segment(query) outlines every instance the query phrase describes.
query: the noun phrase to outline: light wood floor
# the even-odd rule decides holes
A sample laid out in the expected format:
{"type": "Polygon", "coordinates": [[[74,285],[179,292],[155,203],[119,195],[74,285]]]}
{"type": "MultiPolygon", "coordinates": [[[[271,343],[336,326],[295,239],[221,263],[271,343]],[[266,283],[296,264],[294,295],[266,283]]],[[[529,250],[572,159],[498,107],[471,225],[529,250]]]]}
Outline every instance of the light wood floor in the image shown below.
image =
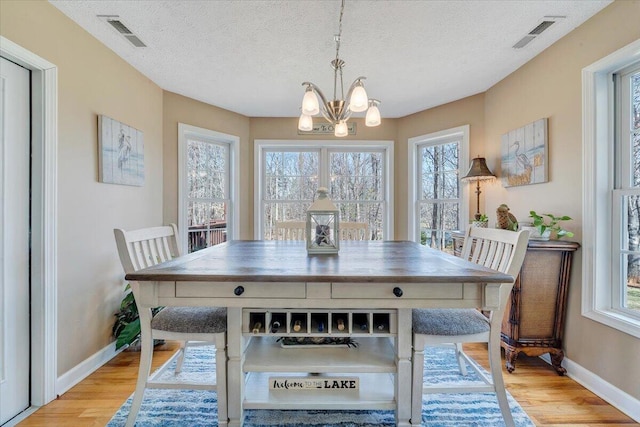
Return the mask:
{"type": "MultiPolygon", "coordinates": [[[[516,369],[512,374],[504,373],[505,381],[508,389],[537,426],[590,427],[640,426],[631,419],[569,378],[558,376],[552,368],[539,358],[531,358],[521,355],[516,362],[516,369]]],[[[79,384],[54,401],[39,410],[18,425],[20,427],[35,426],[58,427],[67,427],[104,426],[133,391],[135,386],[139,356],[137,352],[123,352],[79,384]]],[[[175,343],[170,342],[157,348],[154,359],[154,368],[159,366],[167,359],[177,347],[175,343]]],[[[481,345],[464,346],[469,355],[488,368],[486,349],[481,345]]]]}

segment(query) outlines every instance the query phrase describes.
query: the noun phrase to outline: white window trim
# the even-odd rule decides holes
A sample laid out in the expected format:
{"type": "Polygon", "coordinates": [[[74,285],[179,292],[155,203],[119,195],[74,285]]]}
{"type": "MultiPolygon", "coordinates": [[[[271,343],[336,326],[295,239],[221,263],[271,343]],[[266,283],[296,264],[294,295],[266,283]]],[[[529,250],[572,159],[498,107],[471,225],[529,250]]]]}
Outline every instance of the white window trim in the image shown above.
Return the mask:
{"type": "Polygon", "coordinates": [[[611,292],[611,250],[612,240],[609,227],[598,227],[597,224],[611,224],[612,210],[611,190],[613,186],[614,148],[615,121],[612,113],[615,101],[613,94],[613,74],[640,59],[640,40],[637,40],[604,58],[582,69],[582,85],[583,103],[582,107],[583,127],[583,175],[582,278],[583,282],[582,297],[582,315],[636,337],[640,339],[640,322],[612,309],[611,292]]]}
{"type": "Polygon", "coordinates": [[[227,237],[231,240],[239,240],[239,172],[240,168],[239,155],[239,137],[178,122],[178,228],[181,236],[181,249],[183,254],[187,254],[187,215],[185,215],[185,198],[188,193],[187,182],[185,175],[187,168],[187,141],[189,137],[210,140],[220,143],[225,143],[229,145],[229,154],[230,180],[228,184],[230,201],[227,214],[228,221],[227,226],[227,237]]]}
{"type": "MultiPolygon", "coordinates": [[[[415,137],[408,139],[408,204],[408,237],[410,241],[420,242],[420,237],[418,192],[418,150],[420,146],[433,144],[441,140],[454,137],[458,137],[462,139],[459,155],[460,173],[464,173],[464,168],[469,165],[469,141],[470,125],[465,125],[415,137]]],[[[459,223],[464,224],[469,215],[469,192],[468,185],[461,185],[461,204],[459,214],[459,223]]]]}
{"type": "Polygon", "coordinates": [[[394,158],[393,141],[365,141],[343,140],[339,141],[331,140],[255,140],[254,151],[254,239],[261,239],[264,234],[263,225],[261,218],[262,202],[261,198],[264,192],[263,171],[263,164],[262,160],[264,151],[268,149],[291,149],[295,147],[307,149],[320,149],[325,148],[346,150],[353,149],[357,150],[364,149],[382,150],[386,151],[385,162],[385,207],[384,215],[386,219],[383,231],[386,240],[394,240],[394,196],[393,173],[394,158]]]}

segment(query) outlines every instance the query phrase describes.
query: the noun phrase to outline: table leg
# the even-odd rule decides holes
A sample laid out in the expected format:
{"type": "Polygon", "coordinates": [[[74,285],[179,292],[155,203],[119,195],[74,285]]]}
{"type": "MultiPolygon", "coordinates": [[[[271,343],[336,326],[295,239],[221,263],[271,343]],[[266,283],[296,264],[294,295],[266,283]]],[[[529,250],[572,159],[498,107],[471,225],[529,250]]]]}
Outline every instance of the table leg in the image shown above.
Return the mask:
{"type": "Polygon", "coordinates": [[[242,403],[244,399],[244,393],[245,379],[242,367],[244,349],[242,331],[242,308],[227,308],[227,353],[228,357],[227,370],[227,398],[228,406],[229,427],[240,427],[243,422],[243,412],[242,403]]]}
{"type": "Polygon", "coordinates": [[[396,342],[397,374],[395,384],[395,396],[397,404],[396,413],[396,426],[410,426],[411,408],[412,367],[411,362],[411,353],[412,343],[411,328],[405,326],[412,324],[412,309],[398,309],[398,324],[404,327],[398,327],[396,342]]]}

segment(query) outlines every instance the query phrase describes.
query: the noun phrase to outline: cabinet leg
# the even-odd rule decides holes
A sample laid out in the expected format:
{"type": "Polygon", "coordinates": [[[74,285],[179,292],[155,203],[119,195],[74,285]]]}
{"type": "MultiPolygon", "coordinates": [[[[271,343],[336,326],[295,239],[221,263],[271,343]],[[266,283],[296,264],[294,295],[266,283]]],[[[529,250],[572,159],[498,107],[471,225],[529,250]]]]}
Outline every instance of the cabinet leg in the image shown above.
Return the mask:
{"type": "Polygon", "coordinates": [[[564,352],[560,349],[551,349],[549,353],[553,367],[560,376],[566,375],[566,369],[561,366],[562,361],[564,358],[564,352]]]}
{"type": "Polygon", "coordinates": [[[514,349],[509,348],[505,348],[505,365],[508,372],[511,373],[515,370],[515,363],[519,352],[514,349]]]}

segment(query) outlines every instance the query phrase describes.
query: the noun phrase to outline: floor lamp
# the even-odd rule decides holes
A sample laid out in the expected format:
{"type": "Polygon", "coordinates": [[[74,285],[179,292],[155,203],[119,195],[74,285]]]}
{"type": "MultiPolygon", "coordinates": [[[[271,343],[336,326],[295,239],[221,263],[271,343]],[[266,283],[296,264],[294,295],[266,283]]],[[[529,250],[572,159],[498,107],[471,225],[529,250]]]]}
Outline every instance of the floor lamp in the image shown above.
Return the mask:
{"type": "Polygon", "coordinates": [[[472,160],[472,162],[468,172],[461,180],[467,182],[476,182],[476,191],[475,191],[477,199],[477,210],[475,214],[475,220],[480,220],[481,217],[479,203],[479,199],[481,191],[480,188],[480,181],[491,180],[495,179],[495,175],[490,170],[486,164],[486,159],[481,157],[477,157],[472,160]]]}

